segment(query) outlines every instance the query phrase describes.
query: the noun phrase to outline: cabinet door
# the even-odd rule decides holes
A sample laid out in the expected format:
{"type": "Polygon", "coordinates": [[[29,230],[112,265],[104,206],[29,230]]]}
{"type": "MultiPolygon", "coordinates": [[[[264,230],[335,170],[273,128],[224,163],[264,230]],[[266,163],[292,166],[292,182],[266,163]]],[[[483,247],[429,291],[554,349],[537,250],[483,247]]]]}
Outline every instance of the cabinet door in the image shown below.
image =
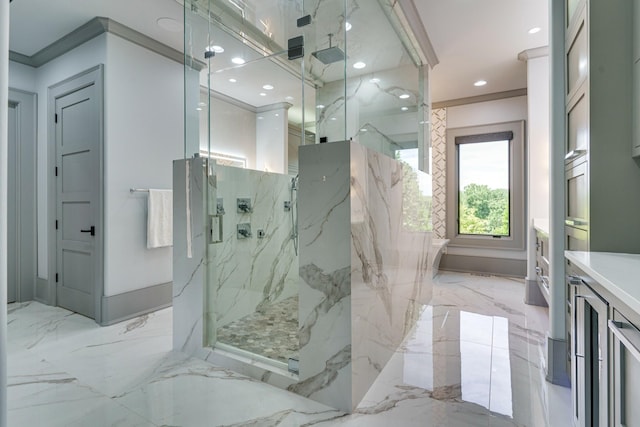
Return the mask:
{"type": "MultiPolygon", "coordinates": [[[[634,63],[633,68],[632,93],[632,155],[635,157],[640,156],[640,83],[640,61],[634,63]]],[[[640,41],[636,44],[640,45],[640,41]]],[[[640,26],[640,21],[637,25],[640,26]]]]}
{"type": "Polygon", "coordinates": [[[614,413],[614,426],[636,427],[640,426],[640,331],[630,322],[618,312],[614,310],[614,317],[608,324],[611,335],[611,342],[613,346],[612,357],[613,356],[611,374],[613,374],[611,396],[611,406],[614,413]]]}
{"type": "Polygon", "coordinates": [[[575,310],[574,327],[575,351],[573,358],[575,385],[572,398],[574,413],[579,426],[591,427],[600,426],[608,426],[608,401],[609,397],[608,380],[608,304],[603,300],[585,284],[576,287],[574,303],[575,310]]]}

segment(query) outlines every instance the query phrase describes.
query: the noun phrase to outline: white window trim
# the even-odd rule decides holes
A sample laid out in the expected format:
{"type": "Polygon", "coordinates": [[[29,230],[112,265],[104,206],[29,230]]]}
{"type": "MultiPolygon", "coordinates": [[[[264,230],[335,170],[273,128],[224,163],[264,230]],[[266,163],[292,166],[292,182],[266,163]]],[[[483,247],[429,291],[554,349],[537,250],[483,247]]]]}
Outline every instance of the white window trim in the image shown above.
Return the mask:
{"type": "Polygon", "coordinates": [[[525,205],[526,196],[525,181],[526,174],[525,159],[525,121],[514,121],[487,125],[447,129],[447,179],[447,228],[446,233],[451,246],[495,249],[516,250],[520,251],[525,249],[525,218],[526,214],[525,205]],[[457,149],[455,141],[456,137],[486,134],[507,131],[513,132],[513,138],[510,144],[510,157],[511,161],[510,170],[510,229],[511,235],[498,238],[484,235],[464,235],[458,234],[458,161],[457,149]]]}

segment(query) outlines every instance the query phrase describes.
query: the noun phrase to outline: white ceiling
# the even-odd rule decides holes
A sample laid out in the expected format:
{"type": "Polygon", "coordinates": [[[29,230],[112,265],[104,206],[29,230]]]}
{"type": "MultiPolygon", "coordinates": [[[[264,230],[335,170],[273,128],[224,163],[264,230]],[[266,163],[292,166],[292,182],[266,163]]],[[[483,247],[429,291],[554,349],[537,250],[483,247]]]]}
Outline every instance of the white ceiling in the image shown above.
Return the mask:
{"type": "MultiPolygon", "coordinates": [[[[517,60],[517,54],[526,49],[548,45],[547,0],[414,0],[440,62],[433,70],[431,76],[432,101],[435,102],[522,88],[526,87],[526,64],[517,60]],[[473,87],[473,82],[482,78],[489,83],[481,88],[473,87]],[[543,30],[534,35],[528,35],[527,30],[537,25],[543,30]]],[[[170,32],[156,25],[159,18],[170,17],[182,23],[182,6],[174,0],[14,0],[10,7],[11,19],[10,50],[30,56],[96,16],[108,17],[179,50],[183,50],[182,32],[170,32]]],[[[378,40],[373,45],[380,43],[380,26],[364,25],[367,29],[358,28],[360,43],[364,45],[366,40],[378,40]],[[366,36],[364,32],[369,30],[371,37],[366,36]]],[[[385,52],[384,46],[379,45],[378,57],[380,52],[385,52]]],[[[360,0],[366,6],[371,0],[360,0]]]]}
{"type": "Polygon", "coordinates": [[[526,88],[526,64],[516,59],[519,52],[529,49],[548,45],[548,1],[544,0],[413,0],[440,62],[431,72],[431,94],[432,102],[444,101],[517,89],[526,88]],[[487,85],[480,87],[473,86],[474,81],[487,80],[487,85]],[[532,35],[528,34],[528,30],[534,27],[540,27],[541,31],[532,35]]]}

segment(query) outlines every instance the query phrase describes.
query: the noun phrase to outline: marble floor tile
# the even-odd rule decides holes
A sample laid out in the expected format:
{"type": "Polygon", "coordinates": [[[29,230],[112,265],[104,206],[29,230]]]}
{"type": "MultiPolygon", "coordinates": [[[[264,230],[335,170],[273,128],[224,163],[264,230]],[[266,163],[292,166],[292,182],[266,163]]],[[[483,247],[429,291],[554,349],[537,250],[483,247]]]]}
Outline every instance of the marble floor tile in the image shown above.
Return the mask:
{"type": "Polygon", "coordinates": [[[548,384],[543,377],[545,332],[548,323],[546,308],[523,305],[524,285],[520,280],[443,272],[435,281],[432,300],[423,304],[419,321],[385,367],[354,413],[348,415],[318,403],[205,362],[171,351],[172,309],[167,309],[108,327],[99,327],[92,321],[62,309],[34,303],[10,304],[8,320],[9,404],[9,425],[16,426],[311,426],[570,426],[570,394],[568,389],[548,384]]]}

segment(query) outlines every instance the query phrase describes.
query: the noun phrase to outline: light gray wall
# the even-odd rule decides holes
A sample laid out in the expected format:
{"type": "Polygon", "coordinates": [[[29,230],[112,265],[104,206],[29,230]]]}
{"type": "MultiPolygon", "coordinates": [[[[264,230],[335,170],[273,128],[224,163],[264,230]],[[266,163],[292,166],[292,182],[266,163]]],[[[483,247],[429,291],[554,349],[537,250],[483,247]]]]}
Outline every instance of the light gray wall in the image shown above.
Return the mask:
{"type": "MultiPolygon", "coordinates": [[[[172,281],[171,248],[146,250],[146,195],[131,195],[128,188],[172,188],[172,160],[183,156],[183,69],[182,65],[109,33],[105,33],[36,69],[16,63],[10,63],[10,86],[38,93],[38,132],[37,165],[38,171],[47,171],[48,148],[55,136],[46,134],[49,115],[47,108],[47,87],[98,64],[105,65],[105,295],[110,296],[172,281]]],[[[49,221],[47,199],[49,175],[45,172],[38,174],[37,190],[38,226],[38,278],[48,279],[48,241],[47,236],[49,221]]]]}
{"type": "Polygon", "coordinates": [[[172,281],[172,248],[146,249],[146,227],[147,195],[140,193],[130,194],[130,187],[172,189],[172,161],[182,157],[183,149],[183,66],[177,63],[114,35],[106,34],[105,96],[105,296],[110,296],[172,281]]]}
{"type": "MultiPolygon", "coordinates": [[[[234,104],[215,96],[210,96],[211,107],[210,124],[211,151],[223,154],[246,158],[248,168],[254,169],[256,164],[256,127],[257,113],[247,105],[245,109],[239,104],[234,104]]],[[[200,148],[206,150],[208,142],[207,133],[206,106],[200,116],[200,148]]],[[[202,102],[208,102],[206,92],[201,97],[202,102]]]]}

